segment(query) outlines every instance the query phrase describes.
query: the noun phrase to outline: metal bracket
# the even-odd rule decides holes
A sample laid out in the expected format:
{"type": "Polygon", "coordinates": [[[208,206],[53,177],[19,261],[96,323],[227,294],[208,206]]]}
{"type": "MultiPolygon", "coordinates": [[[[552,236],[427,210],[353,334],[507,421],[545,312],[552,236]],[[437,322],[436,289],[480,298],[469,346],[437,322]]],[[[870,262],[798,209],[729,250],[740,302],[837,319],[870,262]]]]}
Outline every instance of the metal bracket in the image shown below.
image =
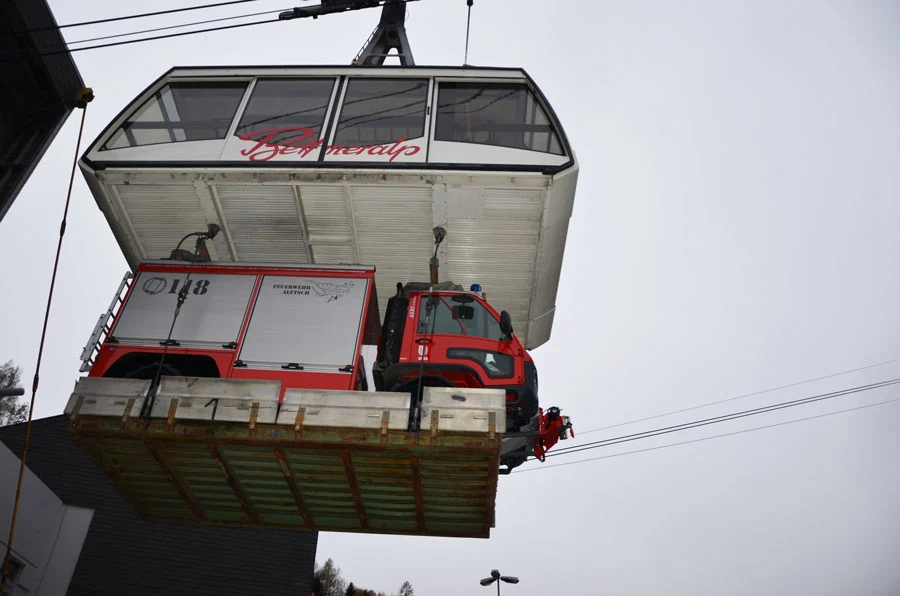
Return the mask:
{"type": "Polygon", "coordinates": [[[364,46],[354,60],[353,64],[368,65],[383,65],[391,50],[396,50],[401,66],[413,66],[415,63],[405,28],[406,8],[406,0],[387,0],[383,5],[380,21],[364,46]]]}

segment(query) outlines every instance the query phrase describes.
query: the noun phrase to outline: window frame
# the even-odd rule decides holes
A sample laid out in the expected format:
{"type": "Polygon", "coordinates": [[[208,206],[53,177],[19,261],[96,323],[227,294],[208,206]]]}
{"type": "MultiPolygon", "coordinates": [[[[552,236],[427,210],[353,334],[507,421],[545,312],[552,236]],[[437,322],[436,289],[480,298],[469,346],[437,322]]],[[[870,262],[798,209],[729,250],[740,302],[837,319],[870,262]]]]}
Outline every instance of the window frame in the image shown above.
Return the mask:
{"type": "MultiPolygon", "coordinates": [[[[435,86],[435,77],[429,75],[409,76],[391,76],[387,74],[376,77],[352,75],[344,76],[340,86],[340,91],[334,105],[328,121],[328,135],[326,141],[326,153],[322,156],[322,161],[348,161],[381,162],[385,160],[369,159],[357,159],[363,155],[347,156],[358,158],[356,159],[335,160],[336,155],[327,154],[327,148],[336,145],[339,124],[344,111],[344,107],[349,87],[353,80],[373,80],[397,82],[408,81],[425,81],[426,85],[423,118],[422,135],[416,138],[422,140],[421,160],[414,160],[428,163],[429,145],[432,139],[433,121],[433,99],[435,86]]],[[[383,146],[390,145],[396,141],[369,145],[363,146],[383,146]]]]}
{"type": "MultiPolygon", "coordinates": [[[[432,93],[431,128],[429,136],[429,142],[472,145],[527,152],[542,155],[572,159],[563,130],[555,115],[542,94],[530,80],[522,80],[495,78],[471,78],[434,76],[432,80],[432,93]],[[556,153],[527,148],[470,141],[446,140],[437,138],[437,124],[439,117],[439,100],[441,85],[446,83],[459,84],[463,85],[508,86],[514,85],[523,87],[529,94],[535,105],[539,107],[547,121],[553,135],[555,135],[560,152],[556,153]]],[[[523,130],[523,135],[529,133],[523,130]]]]}
{"type": "MultiPolygon", "coordinates": [[[[336,105],[336,99],[343,86],[343,77],[338,75],[284,76],[276,76],[258,76],[253,78],[247,92],[239,105],[237,115],[233,120],[225,141],[231,141],[233,137],[239,139],[237,131],[253,96],[257,85],[260,81],[295,81],[332,79],[332,88],[329,94],[321,126],[317,140],[322,140],[329,134],[336,105]]],[[[317,162],[320,155],[316,154],[317,162]]]]}
{"type": "Polygon", "coordinates": [[[143,101],[139,103],[135,102],[136,107],[128,113],[123,115],[114,128],[110,127],[110,133],[97,150],[98,152],[123,150],[154,146],[201,142],[215,142],[226,143],[235,128],[238,116],[242,114],[248,100],[249,93],[255,85],[257,77],[249,76],[239,76],[235,77],[190,77],[165,79],[144,94],[143,101]],[[108,147],[120,130],[123,134],[127,134],[124,129],[130,123],[130,119],[152,100],[159,101],[156,97],[163,89],[174,84],[190,84],[192,83],[210,84],[223,83],[244,84],[244,90],[229,124],[225,130],[225,136],[221,138],[186,140],[182,141],[174,140],[163,142],[127,145],[120,147],[108,147]]]}

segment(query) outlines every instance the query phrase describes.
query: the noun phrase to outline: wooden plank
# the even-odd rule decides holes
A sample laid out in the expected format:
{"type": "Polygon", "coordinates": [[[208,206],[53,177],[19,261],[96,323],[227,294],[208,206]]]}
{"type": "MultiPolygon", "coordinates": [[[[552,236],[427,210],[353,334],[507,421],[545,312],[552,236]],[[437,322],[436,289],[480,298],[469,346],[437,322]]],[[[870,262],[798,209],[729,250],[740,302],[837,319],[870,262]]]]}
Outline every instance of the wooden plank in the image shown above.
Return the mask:
{"type": "Polygon", "coordinates": [[[359,487],[353,467],[349,451],[343,450],[341,453],[347,478],[350,485],[352,494],[360,524],[363,529],[368,529],[369,526],[359,487]]]}
{"type": "Polygon", "coordinates": [[[208,448],[210,454],[216,462],[226,478],[226,481],[238,500],[245,514],[249,520],[255,523],[259,523],[259,517],[252,507],[249,501],[241,489],[239,484],[232,474],[227,464],[222,458],[217,445],[209,443],[208,448]]]}
{"type": "Polygon", "coordinates": [[[169,467],[152,441],[148,439],[143,442],[148,450],[175,489],[189,507],[197,520],[202,521],[206,521],[206,517],[193,501],[190,496],[184,488],[182,484],[169,467]]]}
{"type": "Polygon", "coordinates": [[[425,518],[424,503],[420,467],[419,456],[414,453],[411,457],[414,491],[417,529],[423,532],[426,530],[425,523],[425,518]]]}
{"type": "Polygon", "coordinates": [[[283,449],[275,448],[274,451],[275,456],[281,468],[284,477],[292,494],[297,506],[306,526],[311,529],[315,529],[315,524],[300,492],[292,471],[286,460],[283,449]]]}

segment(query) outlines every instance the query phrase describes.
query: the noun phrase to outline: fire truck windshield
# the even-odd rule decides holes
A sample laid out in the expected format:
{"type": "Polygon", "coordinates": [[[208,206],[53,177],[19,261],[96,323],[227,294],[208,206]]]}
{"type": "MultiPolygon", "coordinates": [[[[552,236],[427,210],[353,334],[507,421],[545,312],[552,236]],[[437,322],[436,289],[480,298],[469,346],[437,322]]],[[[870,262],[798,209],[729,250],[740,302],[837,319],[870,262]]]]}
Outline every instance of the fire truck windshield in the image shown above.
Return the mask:
{"type": "Polygon", "coordinates": [[[479,302],[475,300],[468,302],[459,302],[448,300],[448,296],[436,295],[429,298],[425,297],[423,301],[425,306],[419,310],[418,333],[423,334],[447,334],[466,335],[497,340],[501,338],[502,334],[498,320],[479,302]]]}

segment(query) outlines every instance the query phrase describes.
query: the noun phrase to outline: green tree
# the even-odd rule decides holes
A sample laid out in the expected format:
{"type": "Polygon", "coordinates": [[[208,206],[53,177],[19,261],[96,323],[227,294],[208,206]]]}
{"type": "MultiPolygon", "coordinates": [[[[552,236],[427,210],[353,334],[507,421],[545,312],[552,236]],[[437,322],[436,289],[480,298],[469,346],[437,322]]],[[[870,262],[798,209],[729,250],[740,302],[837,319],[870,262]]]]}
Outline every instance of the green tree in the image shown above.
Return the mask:
{"type": "Polygon", "coordinates": [[[320,592],[316,592],[316,596],[345,596],[346,588],[346,583],[341,575],[340,569],[336,566],[330,557],[321,567],[317,567],[314,573],[314,579],[318,579],[320,588],[320,592]]]}
{"type": "MultiPolygon", "coordinates": [[[[15,396],[9,396],[7,397],[0,397],[0,426],[4,426],[18,423],[26,421],[28,416],[28,405],[15,396]]],[[[15,364],[10,360],[0,366],[0,390],[7,390],[19,387],[21,380],[21,368],[15,364]]]]}
{"type": "Polygon", "coordinates": [[[356,596],[357,590],[352,581],[348,583],[344,596],[356,596]]]}
{"type": "Polygon", "coordinates": [[[401,585],[398,592],[397,596],[415,596],[414,589],[408,581],[404,581],[401,585]]]}

